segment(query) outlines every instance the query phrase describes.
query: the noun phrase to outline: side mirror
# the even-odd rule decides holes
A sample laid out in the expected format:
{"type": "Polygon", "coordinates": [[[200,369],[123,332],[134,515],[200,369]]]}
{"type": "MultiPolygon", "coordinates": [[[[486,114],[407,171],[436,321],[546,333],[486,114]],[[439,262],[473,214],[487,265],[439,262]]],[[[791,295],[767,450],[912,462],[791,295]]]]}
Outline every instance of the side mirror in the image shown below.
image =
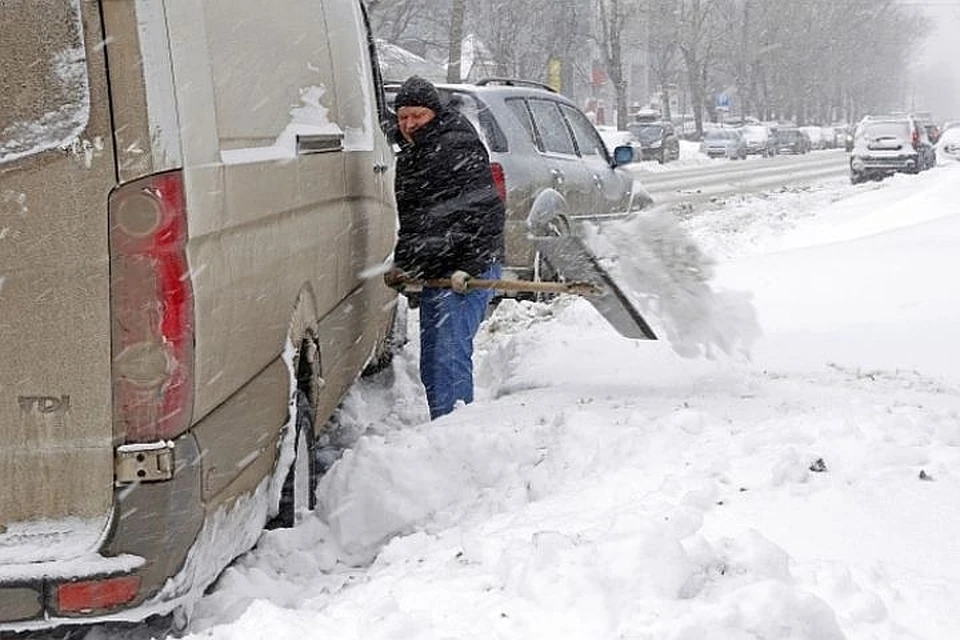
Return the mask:
{"type": "Polygon", "coordinates": [[[634,161],[634,148],[628,145],[622,145],[616,147],[614,151],[613,166],[616,167],[631,163],[634,161]]]}

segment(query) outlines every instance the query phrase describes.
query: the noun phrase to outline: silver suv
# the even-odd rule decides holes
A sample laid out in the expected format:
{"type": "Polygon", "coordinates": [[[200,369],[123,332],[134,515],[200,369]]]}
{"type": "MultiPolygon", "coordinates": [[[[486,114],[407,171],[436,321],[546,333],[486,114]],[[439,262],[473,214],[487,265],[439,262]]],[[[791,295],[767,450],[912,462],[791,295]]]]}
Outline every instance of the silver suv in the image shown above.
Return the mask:
{"type": "Polygon", "coordinates": [[[878,178],[898,172],[917,173],[935,165],[935,153],[924,129],[917,120],[909,116],[894,116],[869,116],[863,119],[856,128],[850,160],[850,178],[853,185],[871,178],[878,178]]]}
{"type": "MultiPolygon", "coordinates": [[[[630,172],[621,167],[634,160],[632,147],[624,146],[608,151],[596,128],[572,101],[544,85],[528,81],[494,78],[471,84],[438,84],[441,99],[459,110],[472,122],[484,141],[490,154],[491,168],[507,207],[505,277],[535,280],[550,276],[531,239],[527,220],[553,220],[558,227],[567,228],[576,221],[590,220],[597,221],[626,215],[652,204],[652,199],[630,172]]],[[[395,92],[399,85],[387,86],[388,96],[395,92]]]]}

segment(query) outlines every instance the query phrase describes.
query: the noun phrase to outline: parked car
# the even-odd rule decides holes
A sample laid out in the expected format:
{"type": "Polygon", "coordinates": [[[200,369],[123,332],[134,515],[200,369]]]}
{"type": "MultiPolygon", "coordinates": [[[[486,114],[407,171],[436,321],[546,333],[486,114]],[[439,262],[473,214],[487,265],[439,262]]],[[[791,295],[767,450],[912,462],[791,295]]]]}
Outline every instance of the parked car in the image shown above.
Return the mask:
{"type": "Polygon", "coordinates": [[[267,521],[289,526],[311,503],[318,468],[312,446],[357,375],[389,353],[397,295],[369,272],[389,258],[396,236],[391,147],[379,124],[383,101],[361,4],[354,0],[242,2],[243,21],[235,3],[183,0],[169,3],[93,2],[0,3],[0,209],[2,213],[0,387],[0,634],[170,613],[200,595],[230,561],[256,544],[267,521]]]}
{"type": "Polygon", "coordinates": [[[639,142],[630,131],[619,130],[617,127],[610,125],[594,125],[607,148],[608,153],[612,156],[616,148],[622,146],[630,146],[633,150],[633,162],[641,161],[641,147],[639,142]]]}
{"type": "Polygon", "coordinates": [[[635,122],[628,125],[629,130],[640,144],[640,160],[656,160],[661,164],[673,160],[679,159],[680,151],[679,139],[671,122],[635,122]]]}
{"type": "Polygon", "coordinates": [[[823,148],[828,149],[834,149],[839,147],[842,143],[842,139],[838,140],[837,133],[835,127],[829,126],[823,126],[821,129],[821,135],[823,148]]]}
{"type": "MultiPolygon", "coordinates": [[[[625,215],[651,205],[652,199],[639,182],[623,165],[633,162],[633,147],[626,145],[616,147],[611,155],[596,128],[572,101],[542,84],[523,80],[498,78],[479,81],[475,84],[438,84],[437,88],[443,100],[463,112],[479,132],[490,153],[491,167],[507,207],[505,276],[526,279],[552,277],[531,240],[528,220],[532,214],[538,219],[555,218],[562,228],[580,220],[597,221],[625,215]]],[[[396,91],[391,85],[387,93],[396,91]]]]}
{"type": "Polygon", "coordinates": [[[931,113],[926,111],[913,112],[912,116],[924,130],[931,144],[935,145],[936,144],[941,133],[941,129],[935,121],[931,113]]]}
{"type": "Polygon", "coordinates": [[[935,161],[931,156],[932,148],[922,127],[909,116],[891,116],[882,118],[874,117],[865,118],[858,126],[854,138],[854,147],[850,159],[850,170],[851,182],[855,184],[867,179],[881,177],[898,172],[917,173],[932,166],[935,161]]]}
{"type": "Polygon", "coordinates": [[[935,145],[938,141],[941,134],[940,128],[936,123],[930,122],[923,122],[922,125],[931,143],[935,145]]]}
{"type": "Polygon", "coordinates": [[[800,131],[804,133],[810,141],[810,150],[819,150],[827,148],[823,133],[823,129],[819,126],[811,126],[813,125],[799,127],[800,131]]]}
{"type": "Polygon", "coordinates": [[[937,154],[940,159],[950,159],[956,161],[960,161],[960,127],[953,127],[944,131],[940,137],[936,147],[937,154]]]}
{"type": "Polygon", "coordinates": [[[738,130],[727,128],[718,128],[705,131],[700,147],[700,152],[710,157],[725,157],[729,159],[745,159],[747,155],[747,146],[745,140],[738,130]]]}
{"type": "Polygon", "coordinates": [[[758,124],[753,125],[746,125],[741,130],[743,136],[746,142],[748,154],[761,155],[764,157],[771,157],[777,154],[777,147],[775,138],[771,129],[764,125],[758,124]]]}
{"type": "Polygon", "coordinates": [[[835,138],[837,142],[837,147],[842,146],[847,153],[851,152],[853,147],[853,128],[848,125],[835,125],[834,129],[835,133],[835,138]]]}
{"type": "Polygon", "coordinates": [[[805,133],[796,127],[779,127],[775,132],[775,140],[778,153],[805,154],[811,150],[811,144],[809,139],[805,133]]]}

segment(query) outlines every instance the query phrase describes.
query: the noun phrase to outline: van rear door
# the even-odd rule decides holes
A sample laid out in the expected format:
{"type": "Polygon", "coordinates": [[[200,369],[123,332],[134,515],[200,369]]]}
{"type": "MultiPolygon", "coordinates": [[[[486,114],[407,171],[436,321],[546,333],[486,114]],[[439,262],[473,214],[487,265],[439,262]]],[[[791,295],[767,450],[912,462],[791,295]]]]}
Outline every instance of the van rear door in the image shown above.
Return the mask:
{"type": "Polygon", "coordinates": [[[19,572],[12,565],[69,559],[93,553],[109,523],[113,497],[111,380],[107,226],[107,196],[116,181],[98,2],[76,0],[4,0],[0,5],[0,488],[0,582],[19,572]]]}

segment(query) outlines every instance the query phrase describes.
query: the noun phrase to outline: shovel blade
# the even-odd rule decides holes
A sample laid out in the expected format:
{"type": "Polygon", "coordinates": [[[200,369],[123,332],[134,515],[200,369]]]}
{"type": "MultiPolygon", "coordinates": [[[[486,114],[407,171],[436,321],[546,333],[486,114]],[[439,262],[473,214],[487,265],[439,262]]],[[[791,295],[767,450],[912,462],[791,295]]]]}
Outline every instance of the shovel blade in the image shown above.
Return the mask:
{"type": "Polygon", "coordinates": [[[574,281],[590,282],[602,289],[602,294],[585,297],[601,314],[616,331],[627,338],[655,340],[657,336],[637,309],[595,257],[578,237],[571,235],[537,237],[533,240],[541,254],[564,279],[574,281]]]}

